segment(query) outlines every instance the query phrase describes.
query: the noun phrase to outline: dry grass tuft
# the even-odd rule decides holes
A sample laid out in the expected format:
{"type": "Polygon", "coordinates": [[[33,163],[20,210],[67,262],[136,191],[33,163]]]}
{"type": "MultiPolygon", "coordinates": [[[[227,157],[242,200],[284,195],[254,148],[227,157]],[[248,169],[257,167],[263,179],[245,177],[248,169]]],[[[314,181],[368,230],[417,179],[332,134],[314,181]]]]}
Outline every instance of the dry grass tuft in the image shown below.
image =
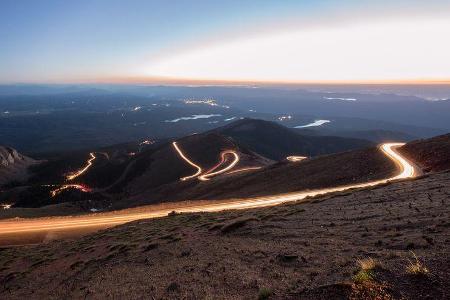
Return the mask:
{"type": "Polygon", "coordinates": [[[369,257],[361,259],[359,259],[357,261],[358,265],[360,266],[361,270],[367,271],[372,270],[379,266],[379,265],[373,258],[369,257]]]}
{"type": "Polygon", "coordinates": [[[406,272],[411,275],[418,276],[425,276],[429,274],[429,269],[420,261],[415,253],[411,251],[412,254],[414,258],[414,261],[412,261],[408,259],[408,264],[406,268],[406,272]]]}
{"type": "Polygon", "coordinates": [[[358,283],[362,283],[368,281],[373,280],[375,275],[373,270],[380,266],[380,264],[376,262],[373,258],[367,257],[368,258],[358,259],[357,262],[358,266],[359,265],[360,269],[357,274],[355,274],[352,278],[354,282],[358,283]]]}

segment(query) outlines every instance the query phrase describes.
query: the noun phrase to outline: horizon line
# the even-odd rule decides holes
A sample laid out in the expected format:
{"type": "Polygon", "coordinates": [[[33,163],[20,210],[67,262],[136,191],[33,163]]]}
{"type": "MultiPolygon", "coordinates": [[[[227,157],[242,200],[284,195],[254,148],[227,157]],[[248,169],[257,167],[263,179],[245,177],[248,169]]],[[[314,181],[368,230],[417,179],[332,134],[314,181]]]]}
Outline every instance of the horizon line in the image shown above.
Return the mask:
{"type": "Polygon", "coordinates": [[[0,85],[48,85],[103,84],[134,84],[157,85],[189,85],[204,86],[219,85],[223,86],[242,85],[450,85],[450,79],[436,79],[432,78],[428,79],[403,79],[385,80],[381,79],[371,80],[261,80],[239,79],[234,80],[226,79],[197,79],[181,78],[159,77],[109,77],[84,79],[62,80],[30,81],[4,82],[0,82],[0,85]]]}

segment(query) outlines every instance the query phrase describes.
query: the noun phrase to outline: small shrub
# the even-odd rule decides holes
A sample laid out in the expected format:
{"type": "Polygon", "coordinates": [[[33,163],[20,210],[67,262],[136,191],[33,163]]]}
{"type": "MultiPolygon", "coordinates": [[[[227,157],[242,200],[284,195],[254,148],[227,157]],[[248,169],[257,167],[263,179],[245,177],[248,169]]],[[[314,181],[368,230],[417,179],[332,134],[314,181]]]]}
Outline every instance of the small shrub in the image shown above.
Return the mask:
{"type": "Polygon", "coordinates": [[[375,269],[378,265],[378,263],[373,259],[369,257],[362,259],[358,259],[357,262],[361,269],[366,271],[375,269]]]}
{"type": "Polygon", "coordinates": [[[258,299],[261,300],[269,299],[269,297],[273,294],[271,289],[267,288],[261,288],[259,291],[258,295],[258,299]]]}
{"type": "Polygon", "coordinates": [[[412,254],[414,258],[414,261],[412,261],[408,259],[408,264],[406,268],[406,272],[411,275],[418,276],[425,276],[429,274],[429,269],[420,261],[415,253],[411,251],[412,254]]]}
{"type": "Polygon", "coordinates": [[[352,277],[352,278],[355,283],[362,283],[373,280],[374,278],[373,271],[364,271],[362,270],[352,277]]]}
{"type": "Polygon", "coordinates": [[[354,275],[352,279],[357,283],[362,283],[368,281],[373,280],[375,275],[374,271],[379,265],[375,260],[369,257],[366,258],[357,260],[357,264],[358,264],[360,268],[359,272],[355,275],[354,275]]]}

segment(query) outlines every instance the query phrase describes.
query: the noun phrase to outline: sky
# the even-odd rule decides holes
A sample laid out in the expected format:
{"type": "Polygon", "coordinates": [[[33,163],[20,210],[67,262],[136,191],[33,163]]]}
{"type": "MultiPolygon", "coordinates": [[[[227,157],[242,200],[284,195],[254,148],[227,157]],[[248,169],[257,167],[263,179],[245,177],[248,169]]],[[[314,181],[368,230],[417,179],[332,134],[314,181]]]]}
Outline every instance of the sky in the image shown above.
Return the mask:
{"type": "Polygon", "coordinates": [[[212,0],[169,1],[143,0],[83,0],[71,1],[49,0],[0,0],[0,83],[161,82],[205,82],[213,81],[236,82],[244,81],[259,82],[341,82],[440,81],[450,80],[450,0],[381,0],[375,1],[357,0],[239,0],[216,1],[212,0]]]}

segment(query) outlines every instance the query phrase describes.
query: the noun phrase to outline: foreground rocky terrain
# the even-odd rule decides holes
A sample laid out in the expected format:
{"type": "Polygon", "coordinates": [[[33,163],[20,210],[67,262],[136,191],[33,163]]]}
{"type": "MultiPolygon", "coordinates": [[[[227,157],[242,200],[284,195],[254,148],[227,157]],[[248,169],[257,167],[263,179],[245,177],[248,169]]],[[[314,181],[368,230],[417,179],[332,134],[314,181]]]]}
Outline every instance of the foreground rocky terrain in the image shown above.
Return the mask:
{"type": "Polygon", "coordinates": [[[251,210],[214,213],[176,214],[163,218],[133,222],[74,240],[53,241],[40,245],[0,249],[0,299],[77,298],[99,299],[104,298],[154,298],[187,299],[202,298],[287,299],[446,299],[450,297],[448,269],[450,262],[450,202],[449,170],[407,181],[389,184],[370,189],[324,196],[293,204],[251,210]],[[363,260],[360,266],[357,259],[363,260]]]}

